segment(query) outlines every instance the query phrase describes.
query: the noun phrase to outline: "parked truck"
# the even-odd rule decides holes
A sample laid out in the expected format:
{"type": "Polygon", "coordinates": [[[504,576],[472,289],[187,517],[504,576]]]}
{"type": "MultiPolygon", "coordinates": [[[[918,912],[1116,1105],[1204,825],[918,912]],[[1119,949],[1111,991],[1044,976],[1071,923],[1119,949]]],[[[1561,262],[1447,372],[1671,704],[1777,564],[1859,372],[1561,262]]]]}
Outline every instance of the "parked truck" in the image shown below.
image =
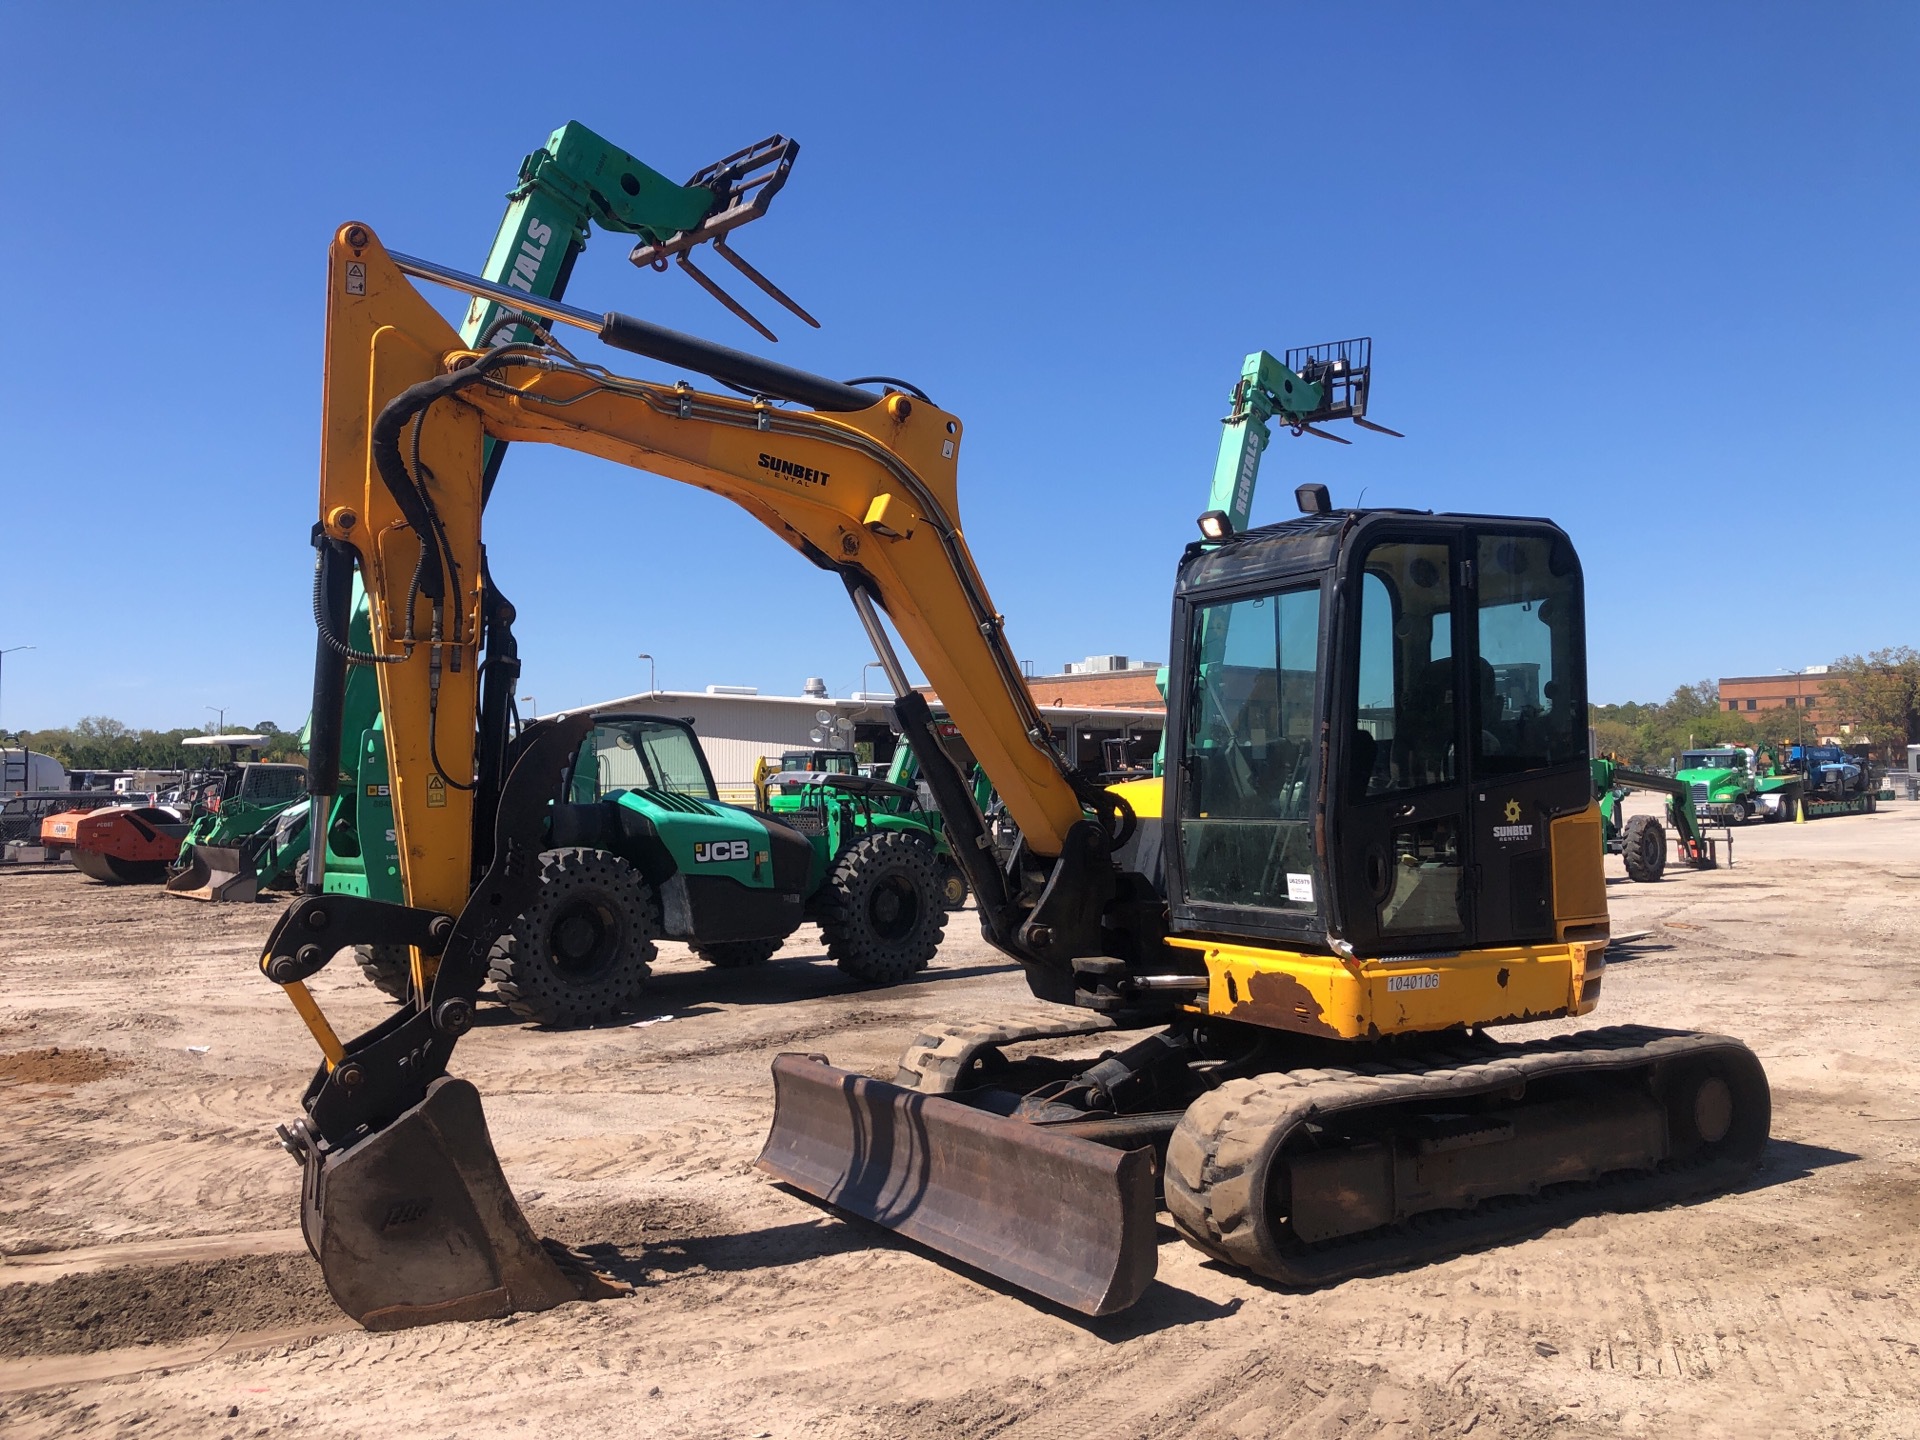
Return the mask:
{"type": "Polygon", "coordinates": [[[1846,814],[1873,813],[1876,808],[1877,781],[1871,762],[1837,745],[1792,745],[1788,750],[1780,772],[1790,780],[1807,819],[1846,814]]]}
{"type": "Polygon", "coordinates": [[[1729,745],[1685,751],[1675,765],[1675,778],[1687,786],[1695,812],[1702,819],[1727,824],[1743,824],[1759,816],[1768,820],[1791,819],[1794,786],[1773,775],[1762,778],[1754,749],[1729,745]]]}

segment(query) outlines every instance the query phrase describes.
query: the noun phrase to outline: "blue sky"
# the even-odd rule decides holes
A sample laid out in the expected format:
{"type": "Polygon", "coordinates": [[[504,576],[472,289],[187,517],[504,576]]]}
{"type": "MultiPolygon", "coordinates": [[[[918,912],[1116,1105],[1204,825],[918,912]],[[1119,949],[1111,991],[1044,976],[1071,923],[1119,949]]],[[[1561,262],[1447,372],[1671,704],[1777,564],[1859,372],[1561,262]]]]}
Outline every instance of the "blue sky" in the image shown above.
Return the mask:
{"type": "MultiPolygon", "coordinates": [[[[1368,503],[1553,516],[1572,533],[1587,565],[1594,698],[1656,698],[1697,677],[1767,672],[1915,639],[1911,553],[1872,539],[1878,518],[1913,514],[1920,11],[1908,5],[1468,6],[639,6],[287,7],[33,6],[1,2],[13,342],[0,361],[0,532],[8,539],[0,647],[35,646],[6,660],[0,725],[37,728],[100,712],[148,726],[303,717],[313,651],[308,604],[327,236],[344,219],[369,221],[393,247],[477,269],[522,155],[577,118],[674,177],[775,130],[803,142],[791,183],[738,247],[826,323],[819,333],[779,319],[778,359],[828,374],[902,374],[968,422],[962,520],[1019,653],[1044,672],[1092,652],[1164,658],[1171,568],[1203,502],[1228,394],[1245,352],[1370,333],[1376,345],[1372,416],[1407,433],[1341,447],[1283,437],[1268,457],[1256,520],[1283,518],[1302,480],[1368,503]]],[[[516,446],[488,520],[494,572],[520,608],[526,692],[545,710],[643,688],[649,651],[667,688],[739,682],[791,694],[813,673],[845,694],[871,656],[837,585],[717,498],[585,458],[516,446]]],[[[590,244],[568,296],[755,349],[760,341],[681,276],[639,272],[611,235],[590,244]]]]}

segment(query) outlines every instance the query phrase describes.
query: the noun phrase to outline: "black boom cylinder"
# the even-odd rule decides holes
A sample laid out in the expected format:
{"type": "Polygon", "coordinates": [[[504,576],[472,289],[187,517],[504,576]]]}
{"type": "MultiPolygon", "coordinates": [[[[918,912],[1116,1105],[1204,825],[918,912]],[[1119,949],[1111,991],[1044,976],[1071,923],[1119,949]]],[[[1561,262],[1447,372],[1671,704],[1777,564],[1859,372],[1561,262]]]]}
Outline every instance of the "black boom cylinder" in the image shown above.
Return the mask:
{"type": "Polygon", "coordinates": [[[759,394],[803,404],[817,411],[850,412],[868,409],[883,398],[873,392],[838,382],[617,312],[606,313],[598,336],[610,346],[694,371],[759,394]]]}
{"type": "Polygon", "coordinates": [[[344,650],[334,639],[348,636],[352,593],[353,558],[349,547],[318,533],[315,540],[318,556],[315,588],[316,650],[308,756],[309,792],[316,795],[332,795],[336,790],[341,769],[344,695],[348,662],[344,650]]]}

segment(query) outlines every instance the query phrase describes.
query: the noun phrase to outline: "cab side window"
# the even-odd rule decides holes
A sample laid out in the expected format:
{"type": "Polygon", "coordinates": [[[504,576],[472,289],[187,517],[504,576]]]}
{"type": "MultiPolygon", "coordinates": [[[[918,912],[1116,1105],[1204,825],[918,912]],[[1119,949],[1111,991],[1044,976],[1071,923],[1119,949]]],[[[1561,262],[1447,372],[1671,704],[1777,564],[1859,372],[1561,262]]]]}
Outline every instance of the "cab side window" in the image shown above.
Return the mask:
{"type": "Polygon", "coordinates": [[[1543,536],[1480,535],[1475,546],[1479,637],[1475,728],[1476,773],[1501,776],[1585,760],[1584,695],[1574,694],[1580,621],[1577,611],[1578,579],[1570,547],[1543,536]]]}
{"type": "Polygon", "coordinates": [[[1362,586],[1360,652],[1355,736],[1350,737],[1350,793],[1363,797],[1451,782],[1458,776],[1449,549],[1445,545],[1388,543],[1377,546],[1367,558],[1362,586]]]}

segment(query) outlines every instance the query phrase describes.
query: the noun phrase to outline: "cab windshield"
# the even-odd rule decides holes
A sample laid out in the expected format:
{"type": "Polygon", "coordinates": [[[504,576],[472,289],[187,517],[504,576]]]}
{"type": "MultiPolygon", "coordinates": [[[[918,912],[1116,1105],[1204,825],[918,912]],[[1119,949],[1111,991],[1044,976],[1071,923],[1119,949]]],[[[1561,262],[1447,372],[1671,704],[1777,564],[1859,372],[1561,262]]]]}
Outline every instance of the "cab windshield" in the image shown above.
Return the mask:
{"type": "Polygon", "coordinates": [[[1745,768],[1744,757],[1740,752],[1728,751],[1687,752],[1683,755],[1681,768],[1691,770],[1740,770],[1745,768]]]}
{"type": "Polygon", "coordinates": [[[1180,840],[1188,896],[1202,903],[1313,911],[1311,815],[1315,777],[1312,733],[1320,631],[1320,588],[1311,586],[1202,606],[1194,612],[1186,725],[1180,840]]]}
{"type": "Polygon", "coordinates": [[[673,792],[710,800],[716,796],[696,740],[687,728],[664,720],[601,721],[583,744],[580,763],[576,768],[573,800],[588,804],[623,790],[645,789],[673,792]]]}
{"type": "Polygon", "coordinates": [[[858,759],[854,752],[824,751],[807,752],[788,752],[782,755],[780,768],[782,773],[807,772],[851,774],[857,773],[858,759]]]}

